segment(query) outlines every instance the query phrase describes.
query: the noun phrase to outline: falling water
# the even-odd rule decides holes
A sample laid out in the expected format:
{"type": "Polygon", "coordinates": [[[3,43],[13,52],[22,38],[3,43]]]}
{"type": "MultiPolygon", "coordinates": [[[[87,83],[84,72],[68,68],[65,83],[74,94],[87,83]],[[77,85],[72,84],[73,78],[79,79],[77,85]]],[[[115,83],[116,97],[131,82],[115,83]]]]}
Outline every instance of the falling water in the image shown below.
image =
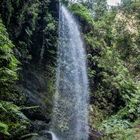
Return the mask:
{"type": "Polygon", "coordinates": [[[78,25],[75,20],[72,14],[62,5],[60,6],[59,29],[59,37],[58,58],[58,62],[56,88],[56,92],[54,102],[54,106],[51,131],[57,136],[57,139],[62,140],[88,140],[88,85],[88,81],[86,67],[86,58],[83,41],[82,41],[78,25]]]}
{"type": "Polygon", "coordinates": [[[58,140],[58,139],[54,133],[49,131],[46,133],[51,134],[52,140],[58,140]]]}

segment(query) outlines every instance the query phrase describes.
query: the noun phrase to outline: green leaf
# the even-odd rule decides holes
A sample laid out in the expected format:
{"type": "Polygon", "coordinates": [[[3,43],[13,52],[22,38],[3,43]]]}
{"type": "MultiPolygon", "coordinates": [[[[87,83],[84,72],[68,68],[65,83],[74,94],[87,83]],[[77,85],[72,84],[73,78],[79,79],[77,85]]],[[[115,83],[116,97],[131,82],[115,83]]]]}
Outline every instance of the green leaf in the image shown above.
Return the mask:
{"type": "Polygon", "coordinates": [[[0,122],[0,133],[7,135],[10,135],[8,131],[8,125],[7,125],[4,123],[0,122]]]}

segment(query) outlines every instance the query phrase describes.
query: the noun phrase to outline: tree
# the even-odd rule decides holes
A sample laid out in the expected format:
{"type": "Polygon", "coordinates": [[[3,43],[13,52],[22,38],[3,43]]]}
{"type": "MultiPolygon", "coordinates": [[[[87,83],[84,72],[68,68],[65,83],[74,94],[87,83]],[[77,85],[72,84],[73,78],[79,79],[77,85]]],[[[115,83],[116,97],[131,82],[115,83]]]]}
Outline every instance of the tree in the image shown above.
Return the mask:
{"type": "Polygon", "coordinates": [[[107,1],[105,0],[94,0],[93,8],[93,12],[96,20],[100,19],[105,13],[107,10],[107,1]]]}

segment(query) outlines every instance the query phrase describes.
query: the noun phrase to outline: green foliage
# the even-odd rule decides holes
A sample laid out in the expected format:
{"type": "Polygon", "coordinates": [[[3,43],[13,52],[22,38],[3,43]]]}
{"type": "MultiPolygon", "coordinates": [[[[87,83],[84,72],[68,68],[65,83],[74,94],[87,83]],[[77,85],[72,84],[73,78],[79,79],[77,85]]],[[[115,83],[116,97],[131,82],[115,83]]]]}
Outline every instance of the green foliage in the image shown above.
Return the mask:
{"type": "Polygon", "coordinates": [[[113,139],[118,140],[132,140],[134,137],[134,131],[132,127],[131,122],[135,121],[139,116],[140,95],[139,84],[137,81],[139,73],[138,71],[139,61],[138,63],[139,57],[138,53],[139,51],[139,42],[137,38],[139,38],[139,34],[137,32],[139,28],[139,21],[137,16],[137,12],[132,10],[130,16],[128,15],[127,8],[130,9],[130,7],[125,6],[121,9],[123,14],[123,17],[119,16],[121,12],[116,9],[110,9],[108,12],[105,7],[104,12],[103,12],[100,6],[97,6],[100,14],[101,15],[92,17],[90,11],[80,4],[74,4],[71,9],[78,18],[82,26],[82,29],[87,47],[88,57],[88,66],[89,76],[91,87],[91,104],[92,102],[91,110],[94,110],[95,114],[90,111],[93,116],[89,117],[97,122],[90,121],[93,128],[98,126],[99,124],[101,125],[100,130],[104,131],[105,135],[106,135],[104,139],[111,140],[113,139]],[[128,23],[136,29],[136,34],[128,30],[133,27],[128,27],[128,23]],[[131,19],[135,24],[131,25],[131,19]],[[102,120],[106,120],[102,124],[102,120]],[[123,11],[122,9],[126,9],[123,11]],[[125,11],[126,14],[123,13],[125,11]]]}
{"type": "MultiPolygon", "coordinates": [[[[31,123],[24,115],[21,110],[17,105],[27,106],[25,105],[26,95],[26,90],[22,91],[25,85],[24,82],[22,88],[21,81],[22,77],[25,73],[23,75],[24,68],[18,72],[21,74],[18,77],[17,69],[18,71],[18,64],[19,64],[18,60],[20,60],[22,64],[22,67],[27,66],[26,64],[33,63],[35,70],[37,65],[35,65],[40,59],[40,51],[44,44],[44,53],[43,59],[46,59],[48,61],[44,61],[43,65],[39,64],[39,69],[46,68],[47,70],[41,69],[41,77],[44,70],[46,72],[43,76],[45,76],[37,79],[42,79],[47,83],[46,89],[43,89],[44,93],[48,87],[47,95],[43,96],[42,103],[44,107],[46,103],[48,108],[46,111],[49,114],[42,113],[44,118],[48,115],[48,120],[50,119],[49,117],[52,106],[52,95],[54,91],[54,81],[50,81],[55,77],[52,78],[52,75],[55,75],[53,70],[47,69],[50,65],[50,67],[55,64],[55,51],[57,43],[57,23],[55,18],[54,20],[54,15],[56,11],[53,11],[54,5],[56,1],[54,0],[50,3],[50,0],[41,0],[43,1],[35,0],[28,1],[24,0],[20,1],[21,0],[2,0],[0,5],[1,17],[4,22],[0,21],[0,122],[1,120],[0,127],[0,133],[4,134],[9,133],[10,135],[5,137],[8,139],[19,139],[23,135],[30,133],[29,127],[31,123]],[[20,77],[20,82],[18,81],[16,86],[16,80],[19,80],[20,77]],[[45,80],[50,80],[49,82],[45,80]],[[11,43],[10,38],[12,41],[11,43]],[[16,56],[18,59],[17,61],[16,56]]],[[[36,114],[36,110],[30,107],[31,111],[29,114],[36,114]]],[[[24,108],[24,113],[29,111],[25,111],[26,108],[24,108]]],[[[40,129],[39,127],[34,129],[40,129]]],[[[40,114],[37,116],[41,116],[40,114]]]]}
{"type": "Polygon", "coordinates": [[[133,131],[132,126],[128,121],[124,120],[119,120],[114,117],[110,118],[109,120],[105,121],[103,121],[103,122],[99,129],[105,133],[105,135],[103,139],[104,140],[113,140],[111,139],[116,140],[133,140],[131,139],[135,140],[134,133],[134,129],[133,131]]]}
{"type": "Polygon", "coordinates": [[[5,123],[0,122],[0,133],[7,135],[11,135],[8,133],[8,125],[4,124],[5,123]]]}
{"type": "Polygon", "coordinates": [[[91,11],[95,14],[94,15],[95,20],[100,20],[101,17],[104,16],[104,15],[107,11],[107,0],[95,0],[93,6],[93,11],[91,11]]]}
{"type": "MultiPolygon", "coordinates": [[[[88,70],[91,90],[90,111],[90,122],[92,128],[100,126],[99,129],[105,133],[105,137],[102,139],[111,140],[133,140],[135,132],[133,124],[140,116],[140,100],[139,77],[140,64],[139,63],[140,55],[139,57],[140,45],[140,28],[139,24],[140,16],[140,5],[139,1],[124,0],[123,4],[119,8],[109,9],[108,11],[106,0],[94,0],[90,6],[88,2],[85,3],[81,0],[81,4],[70,4],[69,8],[77,18],[81,26],[87,50],[88,66],[88,70]]],[[[19,63],[15,57],[13,51],[15,49],[22,62],[28,62],[32,59],[33,64],[37,62],[40,58],[40,52],[42,47],[45,47],[43,59],[48,60],[46,61],[42,60],[43,66],[48,70],[44,74],[47,80],[48,95],[46,99],[44,99],[49,109],[48,114],[50,113],[52,106],[52,96],[55,91],[55,80],[54,75],[55,71],[53,67],[56,61],[57,34],[56,33],[58,25],[54,16],[55,11],[53,5],[49,7],[49,0],[45,0],[41,1],[37,0],[26,1],[14,0],[3,0],[0,6],[3,20],[8,30],[8,33],[7,32],[1,20],[0,23],[0,92],[1,90],[0,99],[8,100],[9,97],[15,99],[15,92],[13,89],[13,85],[18,78],[17,73],[17,67],[19,63]],[[9,39],[8,34],[16,46],[16,50],[13,44],[9,39]]],[[[11,138],[16,135],[24,135],[28,125],[28,119],[24,116],[20,110],[20,108],[13,104],[8,102],[0,101],[0,133],[7,135],[11,134],[11,138]]],[[[62,131],[67,130],[67,120],[59,126],[62,131]]],[[[68,0],[61,0],[65,3],[68,4],[68,0]]],[[[59,116],[63,117],[62,111],[59,116]]],[[[53,0],[52,4],[56,3],[53,0]]]]}
{"type": "Polygon", "coordinates": [[[74,4],[70,6],[70,10],[72,10],[72,12],[83,20],[87,22],[88,22],[89,26],[91,24],[93,24],[93,18],[90,12],[86,7],[81,4],[74,4]]]}
{"type": "MultiPolygon", "coordinates": [[[[132,11],[127,10],[129,9],[123,8],[122,12],[117,14],[114,25],[114,29],[113,33],[114,35],[114,39],[116,43],[117,50],[118,50],[122,60],[125,61],[125,64],[129,71],[131,75],[137,81],[138,78],[139,80],[139,68],[140,70],[139,61],[138,63],[139,58],[140,44],[138,40],[139,36],[139,29],[140,27],[138,23],[139,23],[139,18],[137,17],[137,13],[139,10],[137,11],[137,8],[133,8],[135,9],[134,11],[132,8],[128,8],[132,10],[132,11]]],[[[132,2],[131,6],[133,4],[132,2]]]]}
{"type": "MultiPolygon", "coordinates": [[[[48,58],[47,59],[53,60],[50,62],[53,63],[57,62],[56,61],[56,54],[57,38],[56,33],[57,27],[57,23],[51,13],[48,12],[46,17],[44,17],[44,27],[43,31],[44,35],[43,45],[46,46],[44,47],[49,49],[46,49],[46,55],[43,56],[48,58]]],[[[49,64],[51,65],[53,64],[49,64]]]]}
{"type": "Polygon", "coordinates": [[[7,90],[9,90],[12,85],[18,77],[17,74],[17,66],[19,63],[15,56],[14,55],[13,50],[12,50],[14,46],[10,40],[9,41],[8,35],[4,26],[2,23],[1,19],[0,21],[0,85],[1,95],[0,95],[1,97],[3,93],[7,90]]]}
{"type": "Polygon", "coordinates": [[[18,66],[19,62],[14,55],[14,54],[13,50],[14,46],[10,40],[9,40],[7,31],[1,20],[0,21],[0,121],[1,119],[0,126],[0,132],[4,134],[5,135],[9,135],[11,138],[10,134],[15,135],[17,132],[18,131],[22,132],[26,128],[28,120],[20,111],[20,108],[13,104],[8,102],[4,102],[9,99],[15,100],[15,90],[14,87],[15,82],[18,78],[17,74],[18,66]],[[1,101],[4,100],[6,100],[5,101],[1,101]]]}
{"type": "Polygon", "coordinates": [[[104,116],[103,111],[93,104],[94,105],[90,105],[90,108],[89,113],[90,111],[89,116],[89,121],[90,127],[96,129],[94,128],[98,129],[98,127],[99,127],[101,122],[105,119],[104,116]]]}
{"type": "Polygon", "coordinates": [[[28,124],[29,126],[29,121],[24,115],[21,111],[20,113],[20,108],[17,106],[9,102],[1,101],[0,102],[0,112],[1,112],[0,116],[0,120],[2,120],[1,124],[0,122],[0,126],[1,130],[0,128],[1,133],[8,135],[10,134],[8,133],[13,134],[9,137],[12,137],[18,134],[24,134],[26,131],[28,124]]]}
{"type": "Polygon", "coordinates": [[[10,40],[8,39],[8,35],[4,26],[2,23],[2,21],[0,21],[0,35],[1,33],[0,38],[0,55],[1,53],[0,60],[0,64],[1,68],[0,66],[1,72],[1,82],[10,81],[10,79],[16,80],[17,78],[16,72],[17,68],[18,61],[17,60],[14,55],[12,50],[14,46],[10,40]],[[6,79],[5,77],[6,75],[9,76],[7,80],[6,79]]]}
{"type": "Polygon", "coordinates": [[[116,89],[118,95],[120,93],[121,95],[124,99],[126,103],[126,104],[130,101],[131,97],[133,97],[137,95],[138,94],[138,90],[137,87],[133,81],[129,74],[129,72],[125,66],[124,66],[123,62],[119,59],[119,55],[116,50],[116,49],[112,47],[113,48],[106,47],[104,51],[100,54],[103,56],[99,59],[99,63],[98,65],[99,67],[104,69],[104,72],[102,74],[102,80],[103,82],[106,86],[106,88],[111,88],[115,90],[116,89]]]}

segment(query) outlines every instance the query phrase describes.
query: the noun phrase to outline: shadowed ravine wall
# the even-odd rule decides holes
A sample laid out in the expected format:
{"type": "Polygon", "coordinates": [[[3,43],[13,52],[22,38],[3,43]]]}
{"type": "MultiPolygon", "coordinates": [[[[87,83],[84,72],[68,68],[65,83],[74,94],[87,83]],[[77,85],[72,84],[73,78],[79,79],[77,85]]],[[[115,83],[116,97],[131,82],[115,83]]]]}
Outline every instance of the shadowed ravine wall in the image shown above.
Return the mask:
{"type": "Polygon", "coordinates": [[[50,116],[52,108],[52,98],[54,90],[55,73],[56,53],[58,33],[57,29],[58,23],[57,25],[58,19],[58,4],[57,0],[50,1],[48,0],[35,0],[27,1],[25,0],[21,1],[3,0],[0,4],[0,10],[1,16],[9,34],[10,38],[16,47],[14,49],[14,53],[21,63],[19,65],[20,69],[18,71],[19,75],[19,79],[15,86],[17,97],[16,99],[9,98],[8,101],[11,101],[20,106],[31,107],[34,109],[22,109],[23,112],[32,122],[29,128],[29,132],[38,132],[42,130],[47,130],[49,126],[47,125],[50,121],[50,116]]]}

